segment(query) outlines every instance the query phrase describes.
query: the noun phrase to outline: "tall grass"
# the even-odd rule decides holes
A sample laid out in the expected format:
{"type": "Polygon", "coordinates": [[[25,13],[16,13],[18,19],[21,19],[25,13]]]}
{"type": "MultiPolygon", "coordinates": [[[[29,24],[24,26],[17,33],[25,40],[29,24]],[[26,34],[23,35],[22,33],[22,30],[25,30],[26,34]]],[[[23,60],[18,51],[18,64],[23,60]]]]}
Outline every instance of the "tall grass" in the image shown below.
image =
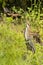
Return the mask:
{"type": "Polygon", "coordinates": [[[28,12],[23,13],[21,18],[20,19],[16,18],[18,19],[12,19],[10,16],[9,18],[5,16],[4,18],[3,16],[3,21],[0,22],[0,65],[43,65],[43,46],[40,46],[40,44],[35,44],[36,51],[34,55],[32,52],[33,51],[28,50],[28,52],[25,44],[25,40],[23,34],[21,32],[21,28],[24,28],[25,26],[25,22],[28,20],[30,23],[33,31],[39,31],[40,36],[43,41],[43,21],[41,20],[40,19],[40,0],[38,0],[38,2],[36,5],[36,0],[34,0],[34,3],[32,4],[32,0],[31,0],[31,4],[31,8],[28,7],[28,12]],[[13,23],[13,26],[12,23],[13,22],[15,22],[17,25],[14,26],[14,23],[13,23]],[[18,22],[22,22],[23,23],[19,25],[18,22]],[[34,9],[33,6],[32,6],[33,4],[34,5],[34,9]]]}

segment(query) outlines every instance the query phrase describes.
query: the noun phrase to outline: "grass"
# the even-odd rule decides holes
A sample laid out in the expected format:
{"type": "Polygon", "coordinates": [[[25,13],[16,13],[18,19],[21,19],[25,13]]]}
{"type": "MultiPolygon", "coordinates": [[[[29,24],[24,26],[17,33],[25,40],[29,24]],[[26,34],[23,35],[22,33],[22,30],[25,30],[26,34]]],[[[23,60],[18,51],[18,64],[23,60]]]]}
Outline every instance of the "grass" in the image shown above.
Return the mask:
{"type": "MultiPolygon", "coordinates": [[[[28,50],[28,52],[25,44],[25,41],[23,33],[22,34],[21,30],[22,32],[25,27],[25,24],[19,24],[13,25],[15,24],[11,22],[13,21],[12,18],[8,18],[6,19],[5,17],[4,21],[1,21],[0,26],[0,65],[43,65],[43,46],[40,46],[40,44],[35,44],[36,51],[34,55],[32,52],[33,51],[28,50]]],[[[34,25],[32,25],[32,26],[34,30],[34,25]]],[[[42,29],[41,27],[40,30],[42,29]]],[[[15,19],[15,21],[16,21],[16,20],[15,19]]],[[[42,24],[41,23],[41,25],[42,25],[42,24]]],[[[41,31],[40,32],[41,34],[41,31]]],[[[42,37],[41,36],[41,38],[42,38],[42,37]]]]}
{"type": "MultiPolygon", "coordinates": [[[[13,20],[11,17],[7,17],[5,16],[3,17],[3,21],[0,21],[0,65],[43,65],[43,46],[42,46],[39,44],[35,42],[35,47],[36,51],[34,55],[33,52],[29,50],[27,52],[26,43],[25,45],[25,40],[24,36],[22,32],[24,30],[25,26],[25,24],[24,24],[27,19],[31,22],[30,23],[33,33],[35,31],[39,31],[39,34],[42,41],[43,43],[43,20],[40,20],[40,2],[39,0],[37,4],[36,5],[36,0],[34,0],[34,4],[33,4],[32,4],[32,0],[31,1],[31,8],[28,8],[28,12],[26,12],[22,15],[21,19],[17,19],[19,18],[13,20]],[[32,8],[33,8],[35,10],[32,10],[32,8]],[[33,5],[34,5],[34,8],[33,7],[33,5]]],[[[14,6],[13,10],[17,13],[18,12],[19,13],[23,13],[21,11],[17,11],[14,6]]],[[[43,16],[42,14],[41,16],[43,16]]]]}

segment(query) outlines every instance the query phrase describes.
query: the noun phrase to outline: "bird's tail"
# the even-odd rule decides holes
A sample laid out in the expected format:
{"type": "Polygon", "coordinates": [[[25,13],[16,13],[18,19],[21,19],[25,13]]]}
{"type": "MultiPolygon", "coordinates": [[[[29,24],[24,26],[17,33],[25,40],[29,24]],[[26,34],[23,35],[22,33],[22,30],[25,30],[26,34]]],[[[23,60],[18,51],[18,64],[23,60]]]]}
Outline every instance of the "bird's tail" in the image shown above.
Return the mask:
{"type": "Polygon", "coordinates": [[[27,50],[30,50],[28,49],[32,50],[33,53],[35,53],[35,48],[33,43],[30,39],[28,42],[27,40],[26,47],[27,45],[27,50]]]}

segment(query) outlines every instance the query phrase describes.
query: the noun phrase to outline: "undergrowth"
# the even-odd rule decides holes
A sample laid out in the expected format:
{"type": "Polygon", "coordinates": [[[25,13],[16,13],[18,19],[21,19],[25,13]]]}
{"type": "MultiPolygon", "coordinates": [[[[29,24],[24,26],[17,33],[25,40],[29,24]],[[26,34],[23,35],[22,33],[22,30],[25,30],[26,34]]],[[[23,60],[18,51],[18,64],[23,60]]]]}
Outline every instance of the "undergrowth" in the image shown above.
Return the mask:
{"type": "Polygon", "coordinates": [[[17,30],[17,28],[19,29],[20,28],[20,26],[23,28],[25,28],[23,27],[24,25],[21,24],[21,25],[18,25],[19,27],[17,27],[17,24],[16,27],[14,27],[14,29],[10,26],[10,24],[13,24],[11,23],[13,21],[12,18],[8,18],[6,19],[5,17],[4,21],[0,23],[0,65],[43,65],[43,46],[40,46],[40,44],[35,44],[36,51],[34,55],[33,52],[29,50],[27,51],[26,44],[25,43],[24,35],[21,33],[20,29],[19,31],[15,31],[15,28],[17,30]],[[6,20],[6,21],[5,20],[6,20]],[[5,22],[4,21],[5,21],[5,22]],[[16,27],[17,27],[17,28],[16,27]],[[11,28],[12,28],[12,29],[11,28]]]}

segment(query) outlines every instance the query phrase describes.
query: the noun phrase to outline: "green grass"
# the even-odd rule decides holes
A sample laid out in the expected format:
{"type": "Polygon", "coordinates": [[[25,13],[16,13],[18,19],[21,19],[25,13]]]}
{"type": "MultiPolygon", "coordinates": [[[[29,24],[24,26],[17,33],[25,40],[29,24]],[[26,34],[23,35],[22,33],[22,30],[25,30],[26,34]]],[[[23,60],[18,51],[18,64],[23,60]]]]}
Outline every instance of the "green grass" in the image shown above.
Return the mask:
{"type": "MultiPolygon", "coordinates": [[[[13,22],[12,18],[5,18],[3,22],[0,23],[0,65],[43,65],[43,46],[42,46],[39,44],[35,44],[36,51],[34,55],[33,52],[29,50],[27,52],[26,44],[25,46],[25,41],[23,33],[20,32],[25,28],[25,24],[15,24],[17,25],[12,24],[12,20],[13,22]]],[[[32,30],[34,30],[34,27],[36,29],[34,26],[34,24],[33,26],[31,22],[32,30]]],[[[41,33],[41,31],[40,31],[41,37],[42,39],[43,37],[41,33]]],[[[41,30],[41,28],[43,32],[43,30],[42,27],[39,29],[41,30]]],[[[41,26],[42,26],[42,24],[40,24],[41,26]]],[[[16,21],[16,20],[15,19],[15,21],[16,21]]]]}

